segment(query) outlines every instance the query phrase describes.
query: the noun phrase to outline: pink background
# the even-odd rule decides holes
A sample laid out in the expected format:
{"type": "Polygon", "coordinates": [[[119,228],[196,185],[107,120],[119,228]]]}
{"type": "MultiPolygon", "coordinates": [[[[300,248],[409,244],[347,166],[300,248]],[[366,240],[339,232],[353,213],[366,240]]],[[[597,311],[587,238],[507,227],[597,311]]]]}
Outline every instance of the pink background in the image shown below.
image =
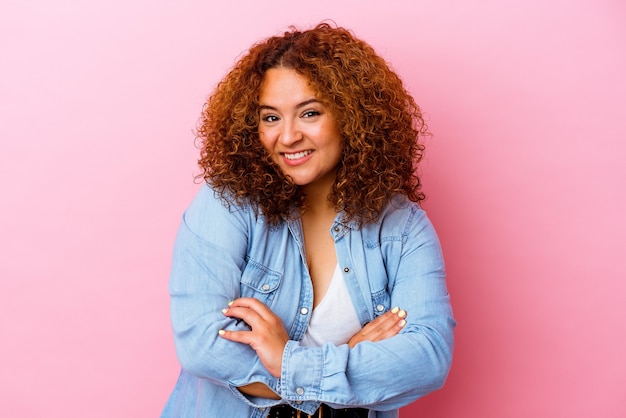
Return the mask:
{"type": "Polygon", "coordinates": [[[331,1],[228,2],[144,0],[72,1],[2,0],[0,7],[0,361],[0,415],[8,417],[157,417],[179,373],[169,326],[167,284],[172,243],[181,213],[199,187],[194,182],[196,152],[191,134],[204,99],[241,53],[256,41],[294,24],[308,26],[329,17],[371,43],[399,72],[425,112],[433,134],[422,170],[428,199],[425,205],[441,236],[449,271],[449,284],[458,323],[454,363],[446,388],[403,409],[402,417],[598,417],[626,417],[626,314],[626,163],[626,8],[621,0],[331,1]]]}

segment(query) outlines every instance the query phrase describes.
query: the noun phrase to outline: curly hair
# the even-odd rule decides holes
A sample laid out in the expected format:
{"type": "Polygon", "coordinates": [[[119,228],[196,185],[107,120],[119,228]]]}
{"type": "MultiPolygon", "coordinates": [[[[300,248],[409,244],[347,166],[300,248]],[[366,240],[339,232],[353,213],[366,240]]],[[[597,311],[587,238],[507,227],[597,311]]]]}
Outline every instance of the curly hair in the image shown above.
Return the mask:
{"type": "Polygon", "coordinates": [[[253,46],[218,85],[204,106],[196,134],[202,152],[198,164],[202,171],[198,176],[210,184],[226,204],[248,202],[263,213],[269,223],[276,224],[295,210],[305,208],[303,194],[270,158],[259,139],[259,93],[266,70],[278,67],[293,69],[307,79],[318,97],[337,121],[344,141],[336,179],[328,198],[337,211],[344,211],[344,220],[361,224],[376,221],[381,212],[396,194],[403,194],[416,203],[426,198],[421,191],[421,181],[416,169],[425,149],[420,139],[428,133],[420,109],[397,76],[371,46],[355,37],[346,29],[322,23],[312,29],[303,31],[292,28],[281,36],[275,36],[253,46]]]}

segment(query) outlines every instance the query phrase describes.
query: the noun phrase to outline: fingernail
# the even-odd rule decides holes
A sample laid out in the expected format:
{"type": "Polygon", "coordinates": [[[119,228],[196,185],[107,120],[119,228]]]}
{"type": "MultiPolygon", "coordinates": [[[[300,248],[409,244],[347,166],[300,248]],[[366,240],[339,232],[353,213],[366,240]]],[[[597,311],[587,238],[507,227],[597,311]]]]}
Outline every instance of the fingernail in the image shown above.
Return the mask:
{"type": "Polygon", "coordinates": [[[229,301],[227,305],[230,307],[234,302],[235,301],[229,301]]]}
{"type": "Polygon", "coordinates": [[[224,335],[225,333],[225,331],[221,329],[218,331],[219,336],[220,335],[224,335]]]}
{"type": "Polygon", "coordinates": [[[402,318],[406,317],[406,311],[402,310],[398,313],[398,315],[401,319],[402,318]]]}
{"type": "Polygon", "coordinates": [[[395,306],[397,307],[392,308],[391,311],[391,312],[395,314],[396,313],[399,311],[399,307],[395,306]]]}
{"type": "Polygon", "coordinates": [[[400,327],[404,327],[407,324],[406,319],[405,321],[404,319],[400,321],[399,324],[400,327]]]}
{"type": "Polygon", "coordinates": [[[226,314],[226,313],[228,309],[224,308],[223,310],[222,308],[222,313],[225,314],[226,314]]]}

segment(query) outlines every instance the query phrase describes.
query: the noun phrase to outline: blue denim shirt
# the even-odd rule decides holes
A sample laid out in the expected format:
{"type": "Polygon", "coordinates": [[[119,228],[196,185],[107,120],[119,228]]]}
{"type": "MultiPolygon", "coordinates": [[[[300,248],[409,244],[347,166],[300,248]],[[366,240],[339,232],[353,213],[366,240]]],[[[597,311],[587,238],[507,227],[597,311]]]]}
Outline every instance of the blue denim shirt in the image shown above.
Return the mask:
{"type": "Polygon", "coordinates": [[[208,185],[203,187],[185,213],[176,239],[170,280],[171,316],[177,355],[183,368],[161,417],[265,417],[273,404],[287,403],[307,413],[313,413],[322,402],[334,407],[364,407],[371,410],[370,417],[386,418],[397,417],[399,408],[443,386],[451,363],[454,321],[445,281],[444,263],[436,234],[424,211],[416,204],[400,196],[385,208],[378,222],[359,227],[337,216],[329,232],[334,240],[337,257],[357,315],[363,326],[396,305],[408,312],[407,324],[398,335],[379,342],[362,342],[355,346],[327,344],[321,347],[303,347],[298,343],[305,333],[313,306],[313,290],[307,268],[301,222],[297,219],[272,226],[248,204],[225,206],[208,185]],[[251,347],[218,337],[219,329],[245,329],[245,325],[223,315],[221,310],[237,297],[254,297],[261,301],[282,319],[290,338],[283,352],[281,377],[277,378],[268,373],[251,347]],[[236,387],[259,381],[273,389],[283,399],[279,401],[245,395],[236,387]]]}

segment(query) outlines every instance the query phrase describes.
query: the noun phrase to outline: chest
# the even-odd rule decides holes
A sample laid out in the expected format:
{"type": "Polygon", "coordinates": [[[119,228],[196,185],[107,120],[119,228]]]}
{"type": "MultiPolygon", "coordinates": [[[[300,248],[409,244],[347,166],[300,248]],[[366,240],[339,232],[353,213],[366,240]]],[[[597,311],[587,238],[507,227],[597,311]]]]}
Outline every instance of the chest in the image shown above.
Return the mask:
{"type": "Polygon", "coordinates": [[[324,297],[328,290],[337,264],[337,258],[334,240],[330,232],[330,228],[333,222],[334,216],[328,216],[330,217],[314,219],[303,217],[302,223],[304,247],[306,262],[313,289],[314,298],[313,305],[314,309],[324,297]]]}
{"type": "Polygon", "coordinates": [[[314,308],[315,298],[314,292],[318,292],[317,303],[323,299],[320,284],[329,286],[335,266],[339,265],[361,326],[391,308],[390,291],[392,287],[390,281],[394,276],[400,242],[399,237],[382,235],[378,232],[367,235],[356,229],[350,229],[339,223],[313,229],[306,238],[309,242],[306,249],[304,226],[296,219],[273,229],[260,224],[250,230],[246,260],[240,283],[240,296],[253,297],[263,302],[282,318],[291,338],[299,340],[304,333],[314,308]],[[333,262],[324,265],[329,259],[333,262]]]}

